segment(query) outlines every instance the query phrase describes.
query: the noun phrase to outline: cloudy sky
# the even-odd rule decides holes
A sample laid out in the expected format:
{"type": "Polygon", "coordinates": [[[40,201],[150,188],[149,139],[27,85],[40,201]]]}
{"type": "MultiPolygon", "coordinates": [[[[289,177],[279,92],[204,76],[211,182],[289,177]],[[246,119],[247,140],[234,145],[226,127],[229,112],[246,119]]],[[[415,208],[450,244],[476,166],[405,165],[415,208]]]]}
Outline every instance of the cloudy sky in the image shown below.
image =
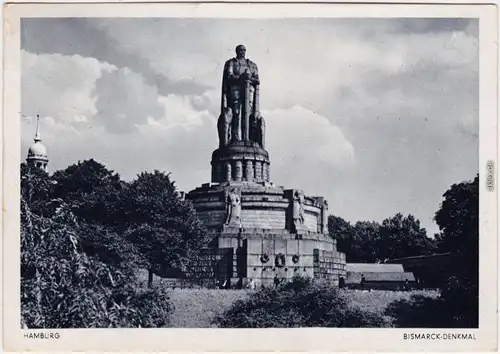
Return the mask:
{"type": "Polygon", "coordinates": [[[81,160],[94,158],[129,180],[141,171],[158,169],[171,172],[180,189],[186,191],[209,181],[211,152],[217,147],[216,119],[219,114],[221,74],[224,61],[233,56],[236,44],[246,44],[248,57],[258,64],[261,78],[261,110],[267,121],[267,148],[270,154],[272,182],[290,188],[303,188],[308,195],[324,195],[329,201],[331,213],[349,220],[382,220],[398,212],[415,214],[431,235],[438,230],[432,219],[446,189],[453,183],[472,179],[478,170],[478,29],[476,20],[459,19],[271,19],[267,20],[169,19],[23,19],[22,26],[22,143],[24,155],[32,140],[35,127],[33,117],[40,112],[43,140],[49,150],[49,170],[54,171],[81,160]]]}

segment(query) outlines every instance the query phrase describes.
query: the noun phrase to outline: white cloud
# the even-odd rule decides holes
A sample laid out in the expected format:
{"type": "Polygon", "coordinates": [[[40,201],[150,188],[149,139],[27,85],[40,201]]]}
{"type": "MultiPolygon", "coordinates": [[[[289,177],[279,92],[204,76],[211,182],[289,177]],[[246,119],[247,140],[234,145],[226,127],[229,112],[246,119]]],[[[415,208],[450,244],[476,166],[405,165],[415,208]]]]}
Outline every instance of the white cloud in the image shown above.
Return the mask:
{"type": "Polygon", "coordinates": [[[354,149],[350,142],[346,139],[339,127],[335,126],[324,117],[297,105],[289,109],[280,109],[261,112],[267,122],[267,145],[270,152],[274,155],[276,160],[284,163],[284,165],[292,164],[290,159],[293,159],[294,168],[307,165],[311,163],[332,163],[338,165],[347,165],[353,163],[354,159],[354,149]]]}
{"type": "Polygon", "coordinates": [[[162,117],[163,112],[159,99],[158,88],[147,83],[145,79],[139,74],[134,72],[127,68],[120,68],[104,73],[97,81],[92,94],[96,99],[96,112],[93,117],[93,122],[105,126],[110,133],[115,133],[120,134],[127,133],[133,130],[135,126],[147,122],[149,116],[155,119],[162,117]]]}
{"type": "Polygon", "coordinates": [[[78,55],[68,56],[57,54],[33,54],[22,50],[22,109],[24,114],[34,115],[39,112],[41,116],[52,116],[58,122],[69,124],[74,121],[75,117],[90,116],[96,112],[94,101],[91,93],[95,86],[96,81],[104,71],[112,69],[110,65],[98,61],[92,58],[85,58],[78,55]]]}

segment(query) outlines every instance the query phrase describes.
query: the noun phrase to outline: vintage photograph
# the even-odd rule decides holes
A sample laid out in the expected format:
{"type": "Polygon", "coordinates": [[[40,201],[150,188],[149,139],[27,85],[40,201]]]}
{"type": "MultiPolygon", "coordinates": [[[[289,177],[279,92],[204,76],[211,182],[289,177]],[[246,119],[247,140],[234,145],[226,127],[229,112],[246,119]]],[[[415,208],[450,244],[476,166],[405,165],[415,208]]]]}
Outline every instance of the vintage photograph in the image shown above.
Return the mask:
{"type": "Polygon", "coordinates": [[[105,17],[57,16],[20,18],[20,106],[18,116],[20,132],[19,190],[20,225],[20,330],[49,330],[46,335],[68,329],[150,328],[159,329],[260,329],[355,328],[404,329],[413,336],[411,329],[450,330],[445,340],[477,342],[483,282],[498,282],[480,274],[481,253],[480,200],[487,191],[484,180],[493,178],[497,155],[486,165],[480,157],[480,62],[480,19],[476,17],[285,17],[281,18],[169,17],[151,15],[147,17],[105,17]]]}
{"type": "Polygon", "coordinates": [[[22,322],[28,328],[149,327],[446,327],[478,328],[478,22],[474,19],[299,19],[277,20],[36,18],[22,20],[22,143],[26,158],[21,167],[22,237],[22,322]]]}

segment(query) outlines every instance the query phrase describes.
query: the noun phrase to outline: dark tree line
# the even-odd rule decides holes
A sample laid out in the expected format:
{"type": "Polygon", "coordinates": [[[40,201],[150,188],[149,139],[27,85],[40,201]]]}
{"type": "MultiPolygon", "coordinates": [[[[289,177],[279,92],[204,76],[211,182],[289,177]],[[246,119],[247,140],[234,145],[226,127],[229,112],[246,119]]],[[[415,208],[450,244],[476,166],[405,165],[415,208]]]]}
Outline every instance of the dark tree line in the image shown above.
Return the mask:
{"type": "Polygon", "coordinates": [[[348,262],[353,263],[368,263],[383,262],[388,259],[433,254],[437,248],[437,240],[427,237],[426,230],[420,226],[420,221],[412,215],[404,216],[399,213],[392,217],[385,219],[381,224],[377,222],[360,221],[355,223],[354,225],[337,216],[329,216],[329,232],[331,236],[337,240],[337,248],[342,252],[346,253],[348,262]]]}
{"type": "Polygon", "coordinates": [[[454,255],[454,260],[451,265],[447,281],[442,287],[441,291],[449,312],[453,314],[454,324],[458,327],[478,327],[479,287],[479,178],[477,174],[474,180],[452,185],[443,195],[444,199],[439,210],[435,213],[435,219],[440,229],[440,234],[437,235],[438,249],[443,252],[449,252],[454,255]]]}
{"type": "MultiPolygon", "coordinates": [[[[338,249],[347,254],[347,261],[365,263],[382,262],[387,259],[426,255],[437,253],[449,253],[451,256],[447,262],[444,273],[439,275],[441,295],[440,303],[434,305],[434,313],[438,308],[446,322],[446,326],[461,327],[478,327],[479,255],[479,175],[472,180],[454,184],[443,194],[443,200],[434,218],[441,231],[432,239],[427,237],[424,229],[420,227],[420,222],[411,215],[405,216],[398,214],[379,223],[362,221],[352,224],[339,217],[329,216],[329,234],[336,239],[338,249]]],[[[435,272],[430,266],[426,271],[435,272]]],[[[431,314],[430,319],[435,317],[431,314]]]]}

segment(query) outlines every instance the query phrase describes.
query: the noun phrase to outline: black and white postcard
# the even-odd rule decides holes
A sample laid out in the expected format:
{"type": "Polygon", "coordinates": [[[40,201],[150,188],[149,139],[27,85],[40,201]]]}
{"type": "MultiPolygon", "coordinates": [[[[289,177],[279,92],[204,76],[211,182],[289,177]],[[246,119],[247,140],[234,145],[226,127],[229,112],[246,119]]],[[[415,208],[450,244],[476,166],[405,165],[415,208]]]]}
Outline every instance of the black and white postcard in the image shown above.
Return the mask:
{"type": "Polygon", "coordinates": [[[495,351],[497,347],[497,97],[497,10],[493,5],[236,3],[16,3],[5,6],[3,132],[3,337],[6,350],[181,351],[495,351]]]}

